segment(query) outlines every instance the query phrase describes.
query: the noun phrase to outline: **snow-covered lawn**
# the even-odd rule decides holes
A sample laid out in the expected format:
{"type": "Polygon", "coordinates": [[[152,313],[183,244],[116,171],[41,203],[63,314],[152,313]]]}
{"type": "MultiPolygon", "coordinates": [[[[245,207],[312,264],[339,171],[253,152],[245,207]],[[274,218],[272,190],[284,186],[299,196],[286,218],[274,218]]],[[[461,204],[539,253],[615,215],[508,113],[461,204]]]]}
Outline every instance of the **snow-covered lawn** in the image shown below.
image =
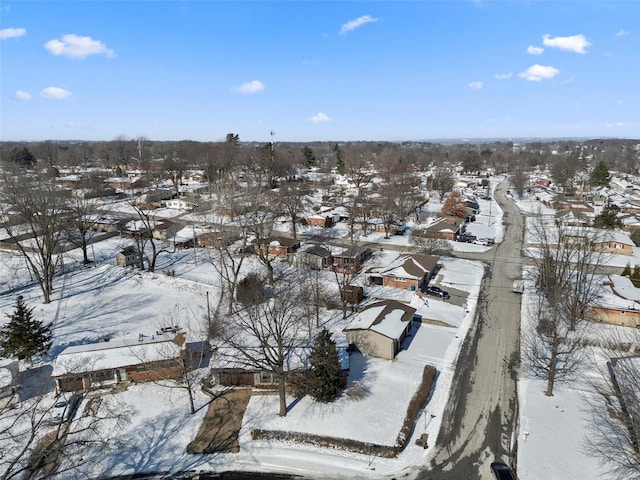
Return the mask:
{"type": "MultiPolygon", "coordinates": [[[[452,326],[448,327],[421,324],[394,362],[353,355],[350,381],[360,380],[370,392],[359,402],[346,396],[329,405],[320,405],[306,398],[296,403],[291,399],[288,417],[279,418],[276,397],[256,396],[249,403],[240,434],[241,453],[188,456],[185,447],[195,436],[206,410],[207,397],[198,394],[196,415],[189,416],[186,393],[150,384],[138,384],[115,396],[134,413],[131,424],[118,433],[127,446],[114,454],[99,451],[100,459],[87,474],[120,474],[155,470],[214,469],[274,470],[336,478],[340,475],[370,477],[403,473],[429,462],[447,401],[458,351],[473,320],[482,273],[481,265],[469,261],[445,258],[439,281],[444,287],[468,293],[465,307],[430,299],[426,304],[414,297],[411,305],[452,326]],[[419,420],[406,450],[395,460],[278,442],[251,441],[250,430],[256,428],[301,431],[392,445],[398,433],[408,402],[417,387],[424,364],[434,365],[440,370],[434,392],[419,420]],[[427,451],[415,445],[415,436],[427,431],[432,441],[427,451]]],[[[127,242],[115,237],[91,246],[91,256],[97,263],[86,268],[75,263],[82,259],[77,251],[65,253],[65,264],[74,271],[56,280],[52,304],[42,305],[39,289],[31,284],[23,262],[8,254],[0,253],[0,290],[8,293],[0,296],[0,324],[15,305],[15,295],[21,294],[39,319],[54,322],[54,343],[49,361],[66,346],[152,332],[168,322],[192,329],[206,313],[208,292],[212,308],[216,307],[219,277],[203,249],[160,255],[158,273],[150,274],[114,266],[114,253],[127,242]],[[165,270],[174,270],[176,277],[164,275],[165,270]]],[[[582,383],[557,386],[554,397],[545,397],[542,382],[524,377],[520,381],[520,430],[514,433],[518,440],[518,477],[524,480],[571,478],[590,480],[606,478],[591,455],[583,447],[590,420],[584,409],[589,392],[582,383]]],[[[481,213],[469,230],[477,236],[502,238],[501,213],[494,202],[491,208],[491,222],[481,199],[481,213]]],[[[383,239],[381,234],[369,234],[366,241],[409,245],[407,235],[383,239]]],[[[485,251],[487,247],[453,242],[457,250],[485,251]]],[[[339,331],[339,315],[324,317],[333,331],[339,331]]],[[[528,205],[533,213],[536,202],[525,200],[528,205]]],[[[637,251],[630,261],[640,263],[637,251]]],[[[378,252],[380,262],[389,252],[378,252]]],[[[336,231],[345,232],[343,224],[336,231]]],[[[437,201],[429,204],[435,210],[437,201]]]]}

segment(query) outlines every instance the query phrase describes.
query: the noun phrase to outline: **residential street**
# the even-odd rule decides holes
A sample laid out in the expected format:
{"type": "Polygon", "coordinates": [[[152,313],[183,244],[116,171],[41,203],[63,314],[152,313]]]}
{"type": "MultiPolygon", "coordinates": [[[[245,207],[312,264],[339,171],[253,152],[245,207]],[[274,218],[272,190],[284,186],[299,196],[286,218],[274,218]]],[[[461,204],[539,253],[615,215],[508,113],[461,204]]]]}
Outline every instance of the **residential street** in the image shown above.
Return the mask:
{"type": "Polygon", "coordinates": [[[489,464],[496,459],[511,463],[516,459],[518,405],[516,384],[517,376],[516,372],[519,355],[520,296],[511,291],[513,279],[519,278],[523,261],[521,254],[524,230],[524,220],[514,203],[505,196],[506,183],[502,182],[495,190],[495,198],[504,210],[506,223],[504,241],[484,254],[461,254],[457,256],[488,261],[483,286],[479,300],[477,320],[474,324],[461,351],[456,370],[449,408],[446,412],[437,442],[438,453],[432,463],[431,469],[422,471],[417,478],[432,480],[493,479],[489,464]]]}

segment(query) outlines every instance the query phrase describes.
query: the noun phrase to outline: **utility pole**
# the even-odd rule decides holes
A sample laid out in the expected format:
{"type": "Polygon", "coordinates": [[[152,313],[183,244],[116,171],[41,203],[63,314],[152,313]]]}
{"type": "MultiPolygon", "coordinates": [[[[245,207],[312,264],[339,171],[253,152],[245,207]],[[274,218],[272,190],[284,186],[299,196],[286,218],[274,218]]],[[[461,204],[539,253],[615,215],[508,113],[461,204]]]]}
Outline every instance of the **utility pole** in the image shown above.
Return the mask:
{"type": "Polygon", "coordinates": [[[194,260],[194,266],[197,267],[196,247],[196,241],[195,226],[196,225],[192,224],[192,228],[193,236],[192,240],[193,244],[194,260]]]}

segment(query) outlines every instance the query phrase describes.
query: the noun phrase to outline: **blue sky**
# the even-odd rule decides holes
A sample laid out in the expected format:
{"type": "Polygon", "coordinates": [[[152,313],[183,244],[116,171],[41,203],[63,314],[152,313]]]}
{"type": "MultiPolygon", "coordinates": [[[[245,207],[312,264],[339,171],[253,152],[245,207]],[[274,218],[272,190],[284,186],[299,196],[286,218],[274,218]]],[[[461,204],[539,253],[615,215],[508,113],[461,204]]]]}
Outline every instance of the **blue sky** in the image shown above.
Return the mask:
{"type": "Polygon", "coordinates": [[[3,1],[0,5],[0,140],[62,139],[109,140],[121,135],[161,140],[220,141],[231,131],[245,141],[268,141],[273,130],[277,141],[354,140],[409,140],[454,138],[573,137],[640,137],[640,2],[630,1],[364,1],[123,1],[3,1]]]}

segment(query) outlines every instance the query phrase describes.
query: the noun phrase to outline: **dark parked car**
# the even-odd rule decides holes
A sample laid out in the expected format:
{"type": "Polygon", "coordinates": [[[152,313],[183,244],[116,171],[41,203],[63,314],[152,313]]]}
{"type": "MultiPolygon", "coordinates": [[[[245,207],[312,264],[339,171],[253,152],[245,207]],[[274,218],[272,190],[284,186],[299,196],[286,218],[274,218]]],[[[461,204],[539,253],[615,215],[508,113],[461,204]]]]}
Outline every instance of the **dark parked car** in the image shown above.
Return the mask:
{"type": "Polygon", "coordinates": [[[491,469],[495,476],[496,480],[516,480],[514,475],[510,467],[504,463],[499,461],[491,463],[491,469]]]}
{"type": "Polygon", "coordinates": [[[436,286],[427,286],[427,287],[423,289],[423,292],[429,295],[436,296],[445,300],[451,299],[450,298],[450,294],[447,292],[436,286]]]}
{"type": "Polygon", "coordinates": [[[465,234],[462,234],[457,237],[457,241],[462,242],[468,243],[472,243],[476,240],[476,236],[464,233],[465,234]]]}

